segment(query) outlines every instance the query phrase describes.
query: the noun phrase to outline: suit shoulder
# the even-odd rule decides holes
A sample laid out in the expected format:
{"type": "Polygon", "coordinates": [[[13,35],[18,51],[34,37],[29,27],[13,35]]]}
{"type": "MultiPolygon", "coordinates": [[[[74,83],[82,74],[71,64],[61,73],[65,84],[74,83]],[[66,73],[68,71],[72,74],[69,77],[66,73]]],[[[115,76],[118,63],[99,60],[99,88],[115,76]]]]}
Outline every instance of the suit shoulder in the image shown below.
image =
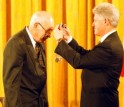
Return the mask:
{"type": "Polygon", "coordinates": [[[11,37],[9,39],[7,43],[8,44],[9,44],[14,42],[15,44],[18,43],[16,44],[22,43],[26,40],[25,39],[24,35],[26,35],[26,30],[24,29],[20,31],[15,34],[11,37]]]}

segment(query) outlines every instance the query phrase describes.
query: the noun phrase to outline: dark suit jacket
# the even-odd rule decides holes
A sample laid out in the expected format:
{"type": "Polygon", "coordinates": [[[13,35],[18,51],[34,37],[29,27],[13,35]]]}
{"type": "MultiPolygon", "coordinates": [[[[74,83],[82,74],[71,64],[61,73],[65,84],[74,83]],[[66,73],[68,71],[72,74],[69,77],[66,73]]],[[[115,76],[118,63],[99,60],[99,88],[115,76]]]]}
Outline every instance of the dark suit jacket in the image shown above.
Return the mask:
{"type": "Polygon", "coordinates": [[[97,45],[91,50],[86,50],[82,47],[78,45],[78,43],[73,39],[68,45],[64,40],[59,43],[55,50],[56,53],[60,55],[68,61],[74,68],[79,69],[83,69],[82,76],[82,84],[81,103],[81,107],[119,107],[118,104],[118,93],[117,89],[119,84],[119,80],[120,74],[122,67],[122,59],[123,50],[121,42],[118,36],[117,32],[114,32],[101,43],[97,45]]]}
{"type": "Polygon", "coordinates": [[[37,57],[30,39],[25,28],[23,30],[16,34],[11,38],[9,40],[5,48],[4,53],[3,72],[3,77],[6,101],[6,107],[47,107],[47,101],[45,85],[46,83],[46,68],[44,65],[41,67],[36,59],[36,57],[37,57]]]}

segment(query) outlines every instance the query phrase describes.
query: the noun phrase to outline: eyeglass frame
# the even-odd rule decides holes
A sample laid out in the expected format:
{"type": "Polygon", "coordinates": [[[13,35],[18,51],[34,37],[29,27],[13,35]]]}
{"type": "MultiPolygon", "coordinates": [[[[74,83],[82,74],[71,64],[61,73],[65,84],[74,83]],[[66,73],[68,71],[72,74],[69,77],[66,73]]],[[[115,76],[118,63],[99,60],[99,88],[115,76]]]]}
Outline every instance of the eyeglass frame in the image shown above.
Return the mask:
{"type": "MultiPolygon", "coordinates": [[[[50,35],[51,32],[49,33],[46,32],[50,30],[47,30],[46,30],[41,23],[37,23],[44,29],[45,33],[45,35],[48,34],[50,35]]],[[[49,29],[51,30],[53,29],[49,29]]]]}
{"type": "Polygon", "coordinates": [[[44,29],[45,33],[47,30],[43,27],[41,23],[37,23],[44,29]]]}

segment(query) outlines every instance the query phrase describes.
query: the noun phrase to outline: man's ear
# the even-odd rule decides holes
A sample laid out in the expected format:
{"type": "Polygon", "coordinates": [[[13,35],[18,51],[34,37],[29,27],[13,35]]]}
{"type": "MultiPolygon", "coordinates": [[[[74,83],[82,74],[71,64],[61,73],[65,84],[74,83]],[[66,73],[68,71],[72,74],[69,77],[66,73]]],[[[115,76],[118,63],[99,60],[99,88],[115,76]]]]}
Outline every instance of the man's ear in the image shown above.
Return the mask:
{"type": "Polygon", "coordinates": [[[34,23],[34,28],[37,28],[38,24],[39,23],[34,23]]]}
{"type": "Polygon", "coordinates": [[[105,22],[107,25],[110,24],[110,23],[109,19],[105,18],[105,22]]]}

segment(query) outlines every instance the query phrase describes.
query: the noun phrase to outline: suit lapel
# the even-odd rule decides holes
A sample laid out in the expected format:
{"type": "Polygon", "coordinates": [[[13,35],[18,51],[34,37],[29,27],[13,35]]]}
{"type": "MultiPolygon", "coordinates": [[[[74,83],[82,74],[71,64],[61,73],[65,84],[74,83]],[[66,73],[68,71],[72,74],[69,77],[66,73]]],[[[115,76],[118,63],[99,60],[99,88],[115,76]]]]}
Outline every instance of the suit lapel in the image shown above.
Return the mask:
{"type": "Polygon", "coordinates": [[[27,51],[31,59],[35,69],[36,71],[35,62],[36,57],[37,57],[32,44],[30,39],[27,33],[26,29],[26,27],[23,31],[25,39],[27,51]]]}
{"type": "Polygon", "coordinates": [[[34,67],[35,71],[33,71],[37,74],[35,75],[41,75],[45,73],[40,71],[42,70],[46,71],[46,66],[45,55],[44,44],[42,44],[42,48],[43,50],[41,54],[43,58],[44,62],[43,60],[44,65],[41,66],[43,67],[39,66],[39,64],[37,60],[37,55],[32,44],[28,34],[26,30],[26,27],[23,31],[26,45],[27,51],[27,52],[29,55],[34,67]]]}

